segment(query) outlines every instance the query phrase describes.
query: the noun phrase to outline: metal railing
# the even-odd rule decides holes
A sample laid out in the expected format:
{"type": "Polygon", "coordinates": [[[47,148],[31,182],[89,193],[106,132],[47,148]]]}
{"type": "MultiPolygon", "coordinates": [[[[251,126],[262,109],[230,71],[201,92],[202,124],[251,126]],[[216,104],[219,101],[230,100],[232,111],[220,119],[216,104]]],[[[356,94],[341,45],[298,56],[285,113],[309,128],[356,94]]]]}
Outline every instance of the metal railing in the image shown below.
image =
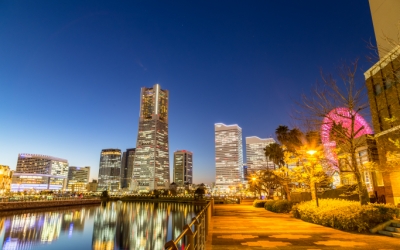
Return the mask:
{"type": "Polygon", "coordinates": [[[178,250],[178,246],[181,246],[182,242],[187,242],[182,249],[189,250],[204,250],[208,235],[211,218],[213,214],[214,205],[214,201],[212,198],[196,217],[192,218],[192,222],[184,226],[183,231],[175,240],[168,241],[164,246],[165,250],[178,250]]]}
{"type": "Polygon", "coordinates": [[[73,200],[79,200],[96,199],[100,199],[100,197],[86,196],[88,197],[58,197],[46,196],[44,197],[10,197],[0,198],[0,202],[23,202],[42,201],[54,201],[73,200]]]}

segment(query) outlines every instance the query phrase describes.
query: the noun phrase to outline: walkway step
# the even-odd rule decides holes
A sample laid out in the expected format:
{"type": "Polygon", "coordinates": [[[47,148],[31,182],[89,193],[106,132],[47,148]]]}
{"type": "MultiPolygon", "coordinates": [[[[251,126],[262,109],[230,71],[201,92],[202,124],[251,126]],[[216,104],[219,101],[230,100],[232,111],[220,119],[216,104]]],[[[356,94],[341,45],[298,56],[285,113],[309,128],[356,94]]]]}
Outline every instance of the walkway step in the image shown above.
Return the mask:
{"type": "Polygon", "coordinates": [[[391,226],[394,227],[400,228],[400,223],[392,223],[391,226]]]}
{"type": "Polygon", "coordinates": [[[392,235],[393,237],[400,238],[400,233],[392,233],[392,235]]]}
{"type": "Polygon", "coordinates": [[[399,232],[400,234],[400,228],[391,226],[387,226],[385,229],[386,231],[395,232],[399,232]]]}
{"type": "Polygon", "coordinates": [[[393,237],[393,233],[388,231],[380,230],[378,232],[379,234],[388,236],[393,237]]]}

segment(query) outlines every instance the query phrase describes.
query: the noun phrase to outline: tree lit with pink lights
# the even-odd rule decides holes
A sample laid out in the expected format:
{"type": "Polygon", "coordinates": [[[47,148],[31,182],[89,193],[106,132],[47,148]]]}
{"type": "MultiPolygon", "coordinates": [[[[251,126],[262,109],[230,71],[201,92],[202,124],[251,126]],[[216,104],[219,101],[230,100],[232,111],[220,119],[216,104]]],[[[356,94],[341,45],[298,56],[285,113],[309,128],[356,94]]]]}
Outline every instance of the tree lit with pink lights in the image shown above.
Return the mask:
{"type": "Polygon", "coordinates": [[[321,140],[324,147],[325,154],[334,168],[339,168],[338,160],[340,163],[340,167],[344,166],[353,172],[357,185],[359,198],[361,204],[366,204],[369,200],[367,190],[362,177],[362,170],[357,163],[356,152],[362,145],[362,141],[356,139],[364,135],[373,134],[373,131],[363,117],[368,114],[368,109],[369,105],[365,85],[363,81],[357,81],[357,61],[349,65],[344,65],[338,69],[337,79],[331,75],[325,75],[321,73],[322,81],[318,83],[309,95],[303,94],[295,112],[295,117],[301,121],[303,126],[310,127],[315,130],[320,128],[321,134],[321,140]]]}

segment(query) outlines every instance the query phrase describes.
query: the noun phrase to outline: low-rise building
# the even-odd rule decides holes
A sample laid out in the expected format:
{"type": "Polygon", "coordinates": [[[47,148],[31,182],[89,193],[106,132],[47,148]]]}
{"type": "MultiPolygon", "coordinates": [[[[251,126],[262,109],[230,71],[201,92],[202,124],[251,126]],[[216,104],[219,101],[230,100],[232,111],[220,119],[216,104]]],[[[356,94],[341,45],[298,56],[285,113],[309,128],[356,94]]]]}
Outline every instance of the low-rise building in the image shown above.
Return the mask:
{"type": "Polygon", "coordinates": [[[87,185],[87,191],[90,192],[96,192],[98,188],[98,181],[96,180],[92,180],[92,182],[89,182],[87,185]]]}
{"type": "Polygon", "coordinates": [[[4,165],[0,165],[0,194],[2,194],[6,192],[9,192],[11,187],[11,179],[12,173],[10,170],[9,166],[4,165]]]}

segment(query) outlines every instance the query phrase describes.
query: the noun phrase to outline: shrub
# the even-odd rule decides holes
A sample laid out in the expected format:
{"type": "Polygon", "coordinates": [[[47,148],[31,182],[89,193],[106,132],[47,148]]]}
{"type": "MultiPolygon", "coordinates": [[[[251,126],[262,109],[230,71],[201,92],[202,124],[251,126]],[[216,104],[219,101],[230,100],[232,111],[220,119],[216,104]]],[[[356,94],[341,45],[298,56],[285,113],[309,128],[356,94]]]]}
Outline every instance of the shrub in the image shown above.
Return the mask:
{"type": "Polygon", "coordinates": [[[269,211],[272,211],[273,207],[273,205],[278,201],[274,200],[269,200],[265,202],[264,208],[269,211]]]}
{"type": "Polygon", "coordinates": [[[258,208],[263,207],[264,207],[266,201],[264,200],[254,200],[253,205],[253,206],[258,208]]]}
{"type": "Polygon", "coordinates": [[[301,219],[305,221],[331,227],[342,230],[362,232],[374,227],[377,225],[393,218],[397,215],[398,211],[396,207],[389,204],[370,204],[361,206],[358,202],[340,199],[319,199],[319,207],[317,207],[315,201],[304,202],[297,205],[293,206],[292,211],[294,217],[301,219]]]}
{"type": "Polygon", "coordinates": [[[287,213],[291,211],[293,204],[292,202],[285,200],[270,200],[265,202],[264,208],[269,211],[279,213],[287,213]]]}

